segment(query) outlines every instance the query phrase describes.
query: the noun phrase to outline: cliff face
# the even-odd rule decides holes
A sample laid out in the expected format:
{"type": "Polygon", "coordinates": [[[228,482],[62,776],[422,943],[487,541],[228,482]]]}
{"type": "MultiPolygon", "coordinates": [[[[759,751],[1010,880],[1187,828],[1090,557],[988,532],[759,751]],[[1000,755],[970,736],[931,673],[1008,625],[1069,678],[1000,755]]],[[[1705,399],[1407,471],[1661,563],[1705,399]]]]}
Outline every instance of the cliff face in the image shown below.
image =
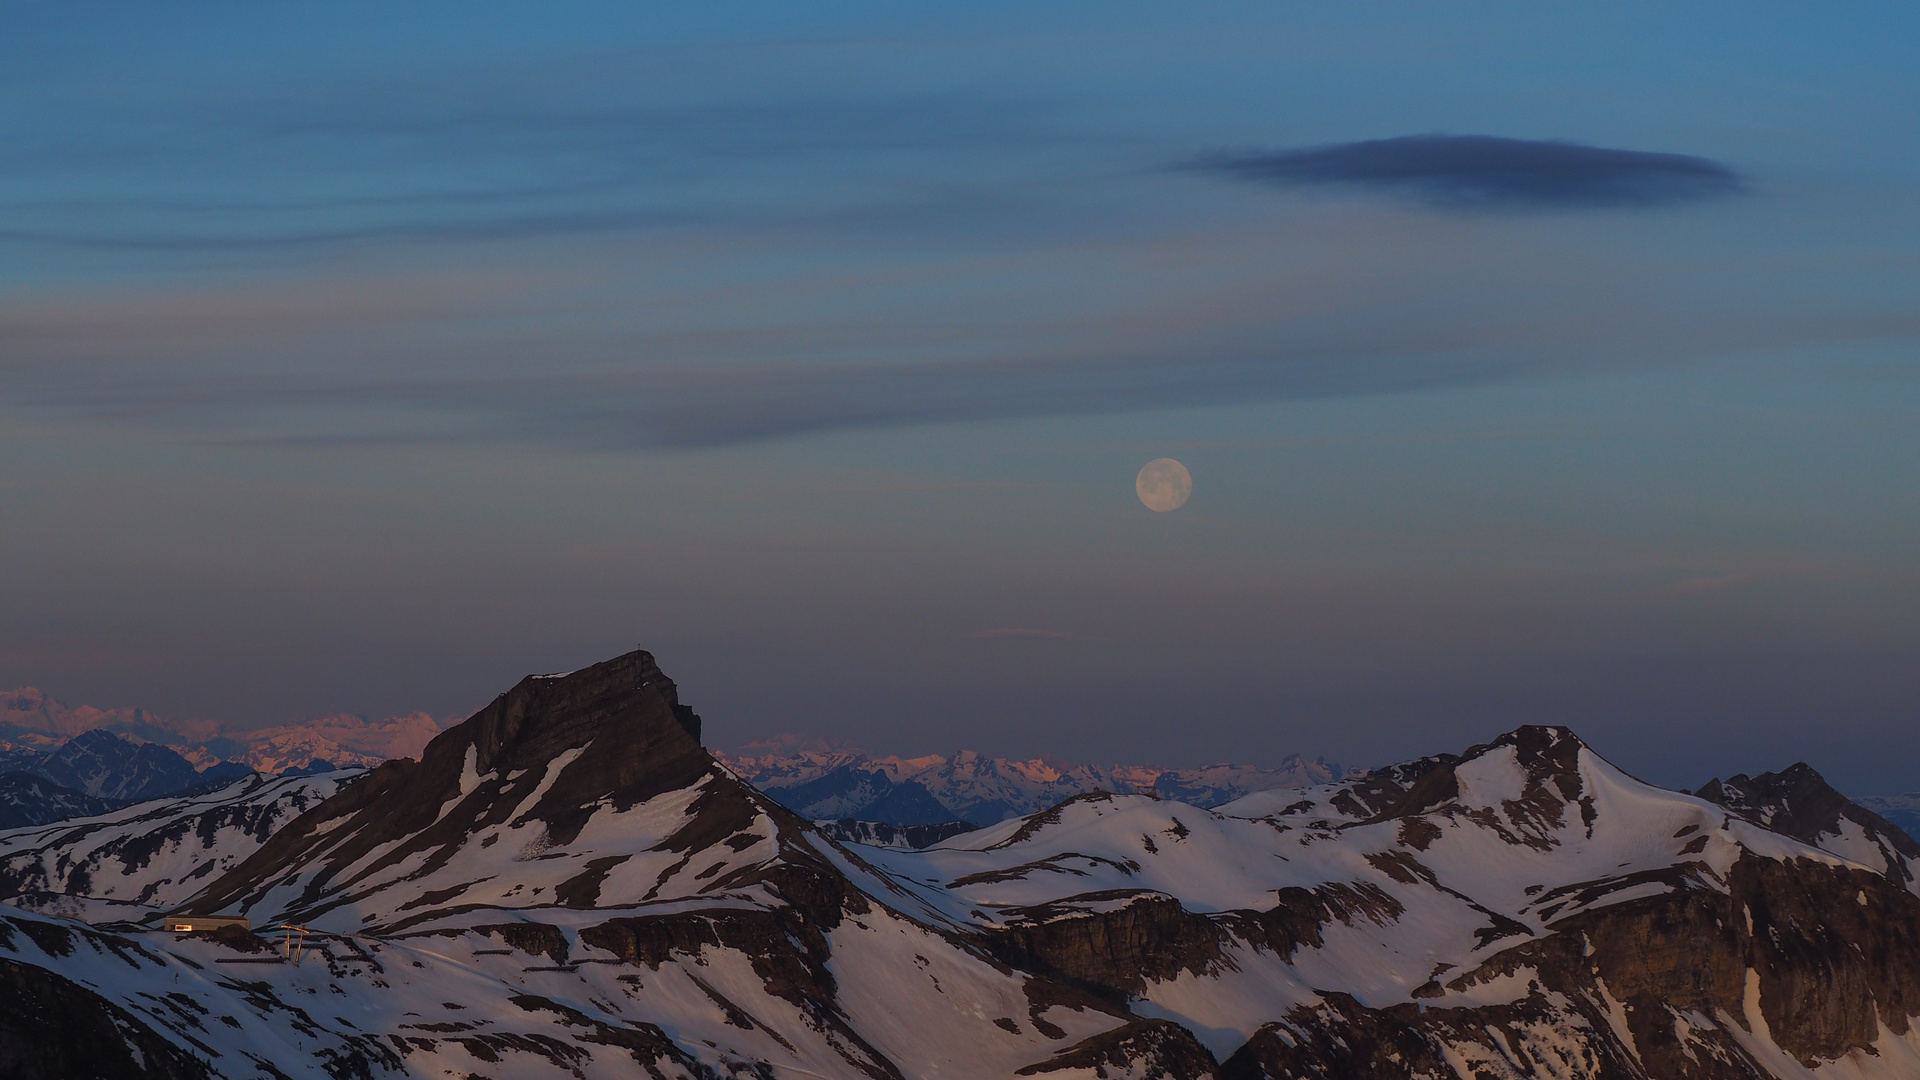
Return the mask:
{"type": "Polygon", "coordinates": [[[564,675],[530,677],[409,761],[312,788],[277,787],[38,831],[26,848],[0,833],[0,863],[86,912],[133,920],[146,908],[116,897],[142,882],[198,912],[247,913],[257,929],[293,921],[311,932],[302,951],[279,932],[172,937],[123,923],[120,935],[23,912],[0,917],[0,961],[35,985],[33,1001],[62,1001],[160,1049],[99,1066],[115,1075],[303,1076],[818,1077],[1647,1078],[1920,1077],[1920,898],[1912,891],[1906,835],[1842,799],[1807,769],[1726,781],[1699,796],[1654,789],[1619,772],[1563,728],[1526,727],[1482,745],[1332,784],[1263,791],[1210,810],[1144,794],[1085,793],[1040,813],[911,850],[833,840],[741,781],[700,748],[698,720],[646,653],[564,675]],[[200,834],[223,854],[194,863],[191,848],[200,834]],[[98,854],[89,875],[60,871],[89,850],[98,854]]]}

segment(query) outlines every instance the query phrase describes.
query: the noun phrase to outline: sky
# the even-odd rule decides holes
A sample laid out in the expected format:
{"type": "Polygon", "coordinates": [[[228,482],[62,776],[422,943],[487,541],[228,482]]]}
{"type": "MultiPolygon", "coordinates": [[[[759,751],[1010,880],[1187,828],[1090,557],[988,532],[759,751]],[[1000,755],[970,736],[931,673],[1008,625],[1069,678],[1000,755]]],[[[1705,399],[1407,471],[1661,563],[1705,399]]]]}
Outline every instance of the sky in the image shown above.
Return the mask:
{"type": "Polygon", "coordinates": [[[789,733],[911,755],[949,750],[1186,765],[1320,755],[1355,766],[1461,749],[1524,723],[1566,723],[1623,769],[1674,787],[1807,761],[1854,795],[1920,790],[1920,151],[1912,5],[1805,6],[1404,4],[362,4],[8,4],[0,27],[0,685],[253,727],[332,712],[466,714],[527,673],[570,669],[640,646],[653,651],[722,748],[789,733]],[[1190,469],[1191,500],[1168,514],[1141,505],[1134,475],[1162,456],[1190,469]]]}

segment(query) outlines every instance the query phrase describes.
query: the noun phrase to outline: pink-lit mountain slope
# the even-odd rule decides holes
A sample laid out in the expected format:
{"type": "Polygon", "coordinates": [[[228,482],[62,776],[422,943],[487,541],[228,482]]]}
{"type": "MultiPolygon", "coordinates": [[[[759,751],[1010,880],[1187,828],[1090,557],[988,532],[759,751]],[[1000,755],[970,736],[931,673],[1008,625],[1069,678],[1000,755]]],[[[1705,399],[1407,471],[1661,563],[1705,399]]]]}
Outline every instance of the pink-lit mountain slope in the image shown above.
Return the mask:
{"type": "Polygon", "coordinates": [[[236,760],[260,772],[275,774],[322,760],[338,767],[368,767],[391,758],[417,756],[442,726],[425,712],[377,719],[342,713],[266,727],[237,728],[210,720],[167,718],[139,708],[104,709],[88,706],[69,706],[30,686],[0,693],[0,759],[10,751],[51,753],[77,736],[90,732],[108,732],[137,743],[168,747],[202,770],[223,760],[236,760]]]}

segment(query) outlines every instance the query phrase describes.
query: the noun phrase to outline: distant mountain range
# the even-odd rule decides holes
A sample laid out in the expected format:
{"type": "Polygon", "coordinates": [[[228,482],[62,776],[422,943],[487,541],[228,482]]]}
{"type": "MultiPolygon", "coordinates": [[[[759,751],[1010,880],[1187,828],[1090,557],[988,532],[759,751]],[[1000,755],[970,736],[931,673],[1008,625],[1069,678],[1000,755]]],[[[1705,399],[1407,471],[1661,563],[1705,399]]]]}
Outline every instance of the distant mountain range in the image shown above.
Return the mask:
{"type": "Polygon", "coordinates": [[[106,709],[66,705],[29,686],[0,694],[0,769],[17,768],[11,756],[21,752],[45,753],[86,732],[101,731],[117,734],[134,743],[156,745],[172,750],[196,770],[225,761],[238,761],[255,771],[277,775],[289,769],[305,769],[318,759],[333,767],[373,766],[391,758],[416,757],[441,729],[441,724],[424,711],[376,720],[351,714],[333,714],[282,725],[244,730],[205,719],[168,719],[139,708],[106,709]]]}
{"type": "MultiPolygon", "coordinates": [[[[72,817],[99,814],[133,803],[212,790],[256,773],[241,762],[221,762],[200,770],[170,748],[155,744],[140,744],[104,729],[84,731],[48,751],[14,746],[0,753],[0,829],[40,825],[72,817]]],[[[319,768],[330,771],[331,767],[320,761],[319,768]]]]}
{"type": "Polygon", "coordinates": [[[261,772],[271,775],[306,774],[376,764],[391,757],[416,755],[441,727],[424,713],[376,721],[345,714],[255,731],[232,731],[207,720],[169,720],[138,708],[70,707],[31,687],[0,694],[0,829],[36,826],[78,816],[96,815],[148,800],[183,797],[214,790],[261,772]]]}
{"type": "MultiPolygon", "coordinates": [[[[198,794],[251,774],[284,775],[376,766],[384,761],[418,756],[442,726],[425,712],[376,720],[340,713],[287,725],[242,731],[208,720],[165,718],[143,709],[69,706],[29,686],[0,694],[0,828],[38,825],[148,800],[198,794]]],[[[834,821],[846,839],[916,848],[959,832],[1042,810],[1087,792],[1143,793],[1202,807],[1215,807],[1255,791],[1329,783],[1343,775],[1338,764],[1294,755],[1272,768],[1226,764],[1180,770],[1151,765],[1075,765],[1051,757],[1017,761],[968,751],[908,758],[844,749],[825,751],[753,748],[718,758],[737,774],[809,820],[834,821]]]]}
{"type": "Polygon", "coordinates": [[[1044,810],[1074,796],[1095,791],[1144,795],[1210,808],[1265,789],[1321,785],[1340,779],[1344,771],[1332,762],[1292,755],[1273,768],[1226,764],[1182,770],[1148,765],[1074,765],[1052,758],[1021,760],[986,756],[970,751],[910,758],[872,756],[862,751],[846,750],[720,754],[714,755],[740,777],[801,815],[815,821],[853,820],[901,827],[931,825],[959,821],[982,827],[1044,810]]]}
{"type": "Polygon", "coordinates": [[[1913,834],[1920,834],[1920,791],[1902,795],[1875,797],[1864,797],[1854,800],[1860,805],[1913,834]]]}

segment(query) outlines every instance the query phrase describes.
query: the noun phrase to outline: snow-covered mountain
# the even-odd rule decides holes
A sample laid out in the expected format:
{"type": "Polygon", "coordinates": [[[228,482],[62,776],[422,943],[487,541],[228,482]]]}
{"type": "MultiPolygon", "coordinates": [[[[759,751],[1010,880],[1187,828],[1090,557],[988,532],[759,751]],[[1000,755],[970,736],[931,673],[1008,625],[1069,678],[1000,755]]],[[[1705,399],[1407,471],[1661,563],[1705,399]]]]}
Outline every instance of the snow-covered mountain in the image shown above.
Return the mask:
{"type": "Polygon", "coordinates": [[[290,769],[309,768],[319,761],[335,767],[370,768],[392,758],[418,757],[426,745],[444,729],[441,724],[426,712],[416,712],[401,716],[373,719],[351,714],[332,714],[288,724],[245,730],[226,730],[219,736],[191,747],[189,751],[239,761],[260,772],[276,775],[290,769]]]}
{"type": "Polygon", "coordinates": [[[34,765],[33,770],[58,784],[99,798],[133,801],[156,797],[192,785],[198,776],[194,766],[176,752],[157,744],[137,744],[99,729],[78,734],[34,765]]]}
{"type": "Polygon", "coordinates": [[[164,746],[136,743],[98,728],[78,735],[48,751],[19,748],[0,754],[0,829],[42,824],[78,816],[101,814],[132,802],[211,791],[254,773],[238,763],[223,763],[198,771],[182,757],[164,746]]]}
{"type": "Polygon", "coordinates": [[[89,910],[121,921],[158,916],[187,900],[215,876],[241,863],[287,822],[318,805],[362,772],[356,770],[278,778],[250,775],[210,793],[116,808],[95,816],[0,832],[0,898],[19,906],[47,907],[85,919],[89,910]]]}
{"type": "Polygon", "coordinates": [[[1092,792],[1148,793],[1209,808],[1260,790],[1329,783],[1343,775],[1337,764],[1291,755],[1274,768],[1223,764],[1190,770],[1158,767],[1073,765],[1050,758],[1023,760],[989,757],[970,751],[912,758],[876,757],[857,750],[748,752],[715,755],[734,772],[806,818],[818,821],[851,819],[901,826],[965,821],[979,826],[1038,812],[1075,795],[1092,792]]]}
{"type": "Polygon", "coordinates": [[[1860,817],[1807,769],[1725,781],[1705,798],[1636,782],[1561,728],[1525,727],[1480,746],[1304,788],[1270,789],[1210,809],[1146,794],[1092,793],[916,851],[838,842],[736,777],[700,747],[701,723],[644,652],[562,676],[529,677],[423,753],[352,777],[263,780],[171,809],[157,806],[0,837],[0,888],[18,907],[0,917],[0,1045],[30,1027],[45,1075],[283,1077],[430,1076],[768,1078],[1264,1078],[1737,1080],[1920,1077],[1920,901],[1899,831],[1860,817]],[[290,922],[306,928],[305,951],[287,950],[284,931],[159,933],[159,906],[248,917],[257,931],[290,922]],[[295,814],[295,786],[326,783],[333,794],[295,814]]]}
{"type": "Polygon", "coordinates": [[[136,708],[102,709],[89,706],[70,707],[31,687],[24,687],[0,693],[0,730],[7,730],[12,737],[45,747],[56,745],[82,732],[100,729],[138,730],[155,725],[156,718],[144,710],[136,708]]]}

